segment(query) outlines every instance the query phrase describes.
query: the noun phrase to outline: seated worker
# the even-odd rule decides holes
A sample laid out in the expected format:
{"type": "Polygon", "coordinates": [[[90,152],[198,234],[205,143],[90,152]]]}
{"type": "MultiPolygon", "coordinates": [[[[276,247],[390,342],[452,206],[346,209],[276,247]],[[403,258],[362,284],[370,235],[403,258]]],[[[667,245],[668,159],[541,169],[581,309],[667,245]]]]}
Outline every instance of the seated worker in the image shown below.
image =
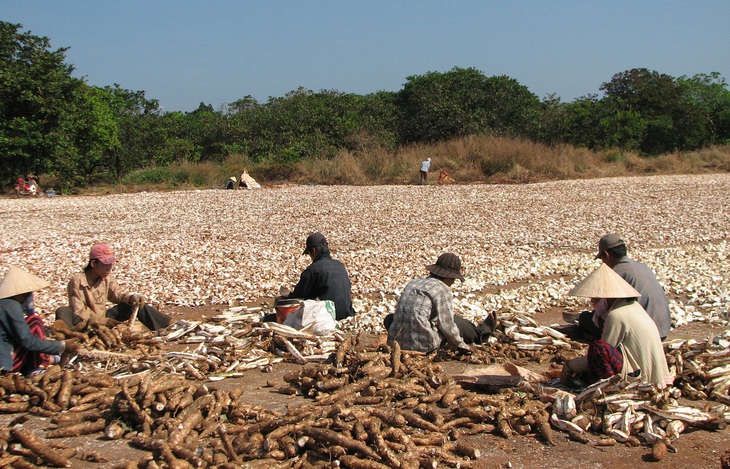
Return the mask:
{"type": "Polygon", "coordinates": [[[250,176],[246,169],[244,170],[240,177],[239,185],[239,189],[260,189],[261,187],[259,183],[255,181],[255,179],[250,176]]]}
{"type": "Polygon", "coordinates": [[[336,311],[336,319],[341,320],[355,315],[351,299],[351,283],[345,267],[340,261],[331,258],[327,240],[321,233],[316,232],[307,237],[304,253],[310,256],[312,263],[301,273],[299,281],[292,292],[284,295],[280,298],[293,298],[307,300],[330,300],[334,303],[336,311]]]}
{"type": "Polygon", "coordinates": [[[387,344],[392,345],[396,340],[402,349],[426,352],[431,352],[448,344],[465,353],[472,352],[469,343],[482,343],[493,331],[496,326],[496,317],[492,313],[479,327],[453,313],[451,286],[456,279],[463,280],[460,258],[454,253],[445,253],[439,256],[435,264],[425,266],[430,273],[429,277],[413,279],[404,289],[399,298],[395,313],[387,316],[383,322],[388,332],[387,344]]]}
{"type": "Polygon", "coordinates": [[[236,178],[232,176],[227,181],[225,188],[227,190],[231,190],[235,189],[236,179],[236,178]]]}
{"type": "Polygon", "coordinates": [[[10,267],[0,284],[0,372],[18,372],[27,376],[43,371],[42,366],[51,362],[50,357],[59,355],[65,351],[71,352],[79,349],[78,339],[69,339],[65,341],[44,340],[44,325],[42,319],[34,312],[33,299],[33,292],[49,286],[49,282],[15,267],[10,267]]]}
{"type": "Polygon", "coordinates": [[[565,384],[575,375],[587,373],[592,381],[615,374],[630,375],[638,375],[643,381],[652,383],[662,387],[672,384],[674,377],[670,375],[658,330],[652,320],[636,300],[641,294],[630,285],[606,264],[603,264],[570,291],[568,295],[591,298],[594,303],[605,300],[606,313],[601,338],[589,346],[588,355],[568,360],[562,370],[561,379],[565,384]]]}
{"type": "MultiPolygon", "coordinates": [[[[595,258],[601,259],[604,264],[611,268],[640,293],[639,304],[651,318],[659,331],[662,342],[667,336],[671,326],[671,316],[667,297],[661,285],[652,271],[644,264],[633,260],[628,257],[625,242],[615,234],[606,234],[599,241],[598,253],[595,258]]],[[[597,311],[586,311],[581,314],[579,320],[580,329],[587,336],[600,336],[603,319],[600,304],[597,311]]]]}
{"type": "Polygon", "coordinates": [[[133,311],[133,305],[140,304],[137,316],[138,320],[152,331],[167,327],[170,321],[169,317],[145,302],[145,298],[141,294],[122,292],[116,281],[110,277],[111,271],[117,260],[111,247],[105,244],[98,244],[93,246],[90,252],[88,263],[82,272],[73,275],[68,285],[69,306],[58,308],[56,312],[56,319],[61,320],[71,329],[75,331],[82,331],[90,326],[99,324],[112,327],[130,318],[133,311]],[[111,308],[106,310],[107,302],[116,304],[111,308]]]}

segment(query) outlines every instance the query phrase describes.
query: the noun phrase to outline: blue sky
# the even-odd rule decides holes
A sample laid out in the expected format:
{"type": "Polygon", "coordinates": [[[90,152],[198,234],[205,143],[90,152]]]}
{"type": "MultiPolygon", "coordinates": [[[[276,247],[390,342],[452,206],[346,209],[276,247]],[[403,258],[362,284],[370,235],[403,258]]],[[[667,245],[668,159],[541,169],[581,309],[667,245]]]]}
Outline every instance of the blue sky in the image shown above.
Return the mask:
{"type": "Polygon", "coordinates": [[[166,110],[192,111],[202,102],[217,108],[250,94],[261,103],[301,87],[316,91],[330,89],[359,94],[400,90],[408,77],[433,71],[444,72],[454,67],[475,67],[487,76],[508,75],[542,98],[553,92],[565,102],[595,92],[615,74],[638,66],[676,77],[717,71],[730,82],[730,0],[508,1],[363,1],[125,0],[116,2],[97,0],[0,0],[0,20],[24,25],[23,31],[50,38],[52,48],[68,47],[67,62],[91,85],[104,86],[118,83],[125,89],[146,91],[146,98],[158,99],[166,110]]]}

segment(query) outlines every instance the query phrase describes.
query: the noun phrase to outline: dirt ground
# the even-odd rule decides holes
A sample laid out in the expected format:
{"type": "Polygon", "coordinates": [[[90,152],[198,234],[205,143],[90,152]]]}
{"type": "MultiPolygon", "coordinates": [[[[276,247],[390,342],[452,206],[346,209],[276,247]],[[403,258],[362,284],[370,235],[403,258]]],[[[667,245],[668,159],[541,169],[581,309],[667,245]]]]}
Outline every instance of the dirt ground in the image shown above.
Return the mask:
{"type": "MultiPolygon", "coordinates": [[[[566,467],[585,468],[655,466],[670,468],[721,468],[720,457],[730,450],[730,430],[726,430],[714,432],[702,430],[685,432],[675,443],[677,453],[669,453],[662,462],[652,462],[650,449],[645,447],[632,447],[622,444],[610,447],[600,447],[593,444],[584,444],[569,440],[567,434],[556,432],[557,445],[551,447],[535,436],[515,436],[509,439],[489,434],[470,437],[466,440],[480,449],[482,455],[475,466],[481,468],[543,468],[566,467]]],[[[277,363],[271,372],[266,373],[256,369],[247,371],[243,377],[208,383],[209,389],[228,389],[243,387],[242,401],[282,411],[306,402],[304,397],[282,395],[276,392],[274,387],[284,385],[282,378],[285,373],[298,369],[299,365],[288,363],[277,363]]],[[[97,435],[53,440],[58,443],[70,447],[78,447],[81,453],[95,452],[105,457],[109,461],[98,463],[84,462],[73,458],[71,468],[94,467],[102,469],[122,467],[128,461],[138,460],[147,453],[130,446],[124,440],[108,441],[97,435]]],[[[688,338],[702,339],[718,331],[720,327],[698,322],[693,322],[671,333],[669,339],[688,338]]],[[[49,419],[32,416],[0,414],[0,427],[21,419],[29,418],[23,425],[34,430],[38,436],[43,437],[46,430],[53,427],[49,419]]],[[[165,312],[172,314],[174,319],[191,319],[214,315],[224,308],[171,308],[165,312]]],[[[568,327],[562,319],[560,310],[536,315],[536,319],[543,325],[560,325],[564,330],[568,327]]],[[[442,362],[445,373],[453,374],[462,373],[472,365],[459,361],[442,362]]],[[[535,371],[545,371],[547,364],[525,363],[520,364],[535,371]]],[[[372,340],[383,340],[384,336],[373,336],[372,340]]]]}

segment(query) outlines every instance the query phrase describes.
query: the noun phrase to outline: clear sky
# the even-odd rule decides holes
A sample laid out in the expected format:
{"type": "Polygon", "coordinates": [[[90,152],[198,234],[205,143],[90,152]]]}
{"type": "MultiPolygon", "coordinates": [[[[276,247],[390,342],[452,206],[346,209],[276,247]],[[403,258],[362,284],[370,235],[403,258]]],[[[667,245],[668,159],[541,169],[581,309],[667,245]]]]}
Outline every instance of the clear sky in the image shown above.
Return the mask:
{"type": "Polygon", "coordinates": [[[50,38],[52,48],[68,47],[67,62],[75,67],[74,75],[96,86],[119,84],[126,89],[146,92],[146,98],[157,99],[166,110],[192,111],[202,102],[218,109],[249,94],[261,103],[301,87],[317,91],[325,89],[359,94],[401,90],[408,76],[434,71],[445,72],[456,66],[477,68],[487,76],[508,75],[542,98],[553,92],[565,102],[587,94],[600,93],[599,87],[617,73],[634,68],[645,68],[676,77],[717,71],[730,82],[730,0],[570,0],[499,1],[297,0],[121,0],[0,0],[0,20],[24,25],[23,31],[50,38]]]}

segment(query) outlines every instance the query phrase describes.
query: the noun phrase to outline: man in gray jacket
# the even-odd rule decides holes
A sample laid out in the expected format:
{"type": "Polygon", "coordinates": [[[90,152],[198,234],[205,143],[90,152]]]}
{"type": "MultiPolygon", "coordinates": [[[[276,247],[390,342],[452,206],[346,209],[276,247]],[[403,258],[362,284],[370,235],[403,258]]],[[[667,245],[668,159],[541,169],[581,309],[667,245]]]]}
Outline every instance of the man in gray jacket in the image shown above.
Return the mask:
{"type": "MultiPolygon", "coordinates": [[[[631,259],[627,255],[627,250],[624,240],[614,233],[603,235],[599,241],[598,253],[595,259],[601,259],[603,263],[610,267],[632,286],[641,293],[638,303],[642,306],[656,325],[662,340],[666,338],[671,327],[671,315],[666,294],[651,269],[644,264],[631,259]]],[[[603,318],[599,316],[594,318],[593,312],[583,312],[579,320],[581,329],[590,334],[600,336],[600,330],[602,326],[603,318]]]]}

